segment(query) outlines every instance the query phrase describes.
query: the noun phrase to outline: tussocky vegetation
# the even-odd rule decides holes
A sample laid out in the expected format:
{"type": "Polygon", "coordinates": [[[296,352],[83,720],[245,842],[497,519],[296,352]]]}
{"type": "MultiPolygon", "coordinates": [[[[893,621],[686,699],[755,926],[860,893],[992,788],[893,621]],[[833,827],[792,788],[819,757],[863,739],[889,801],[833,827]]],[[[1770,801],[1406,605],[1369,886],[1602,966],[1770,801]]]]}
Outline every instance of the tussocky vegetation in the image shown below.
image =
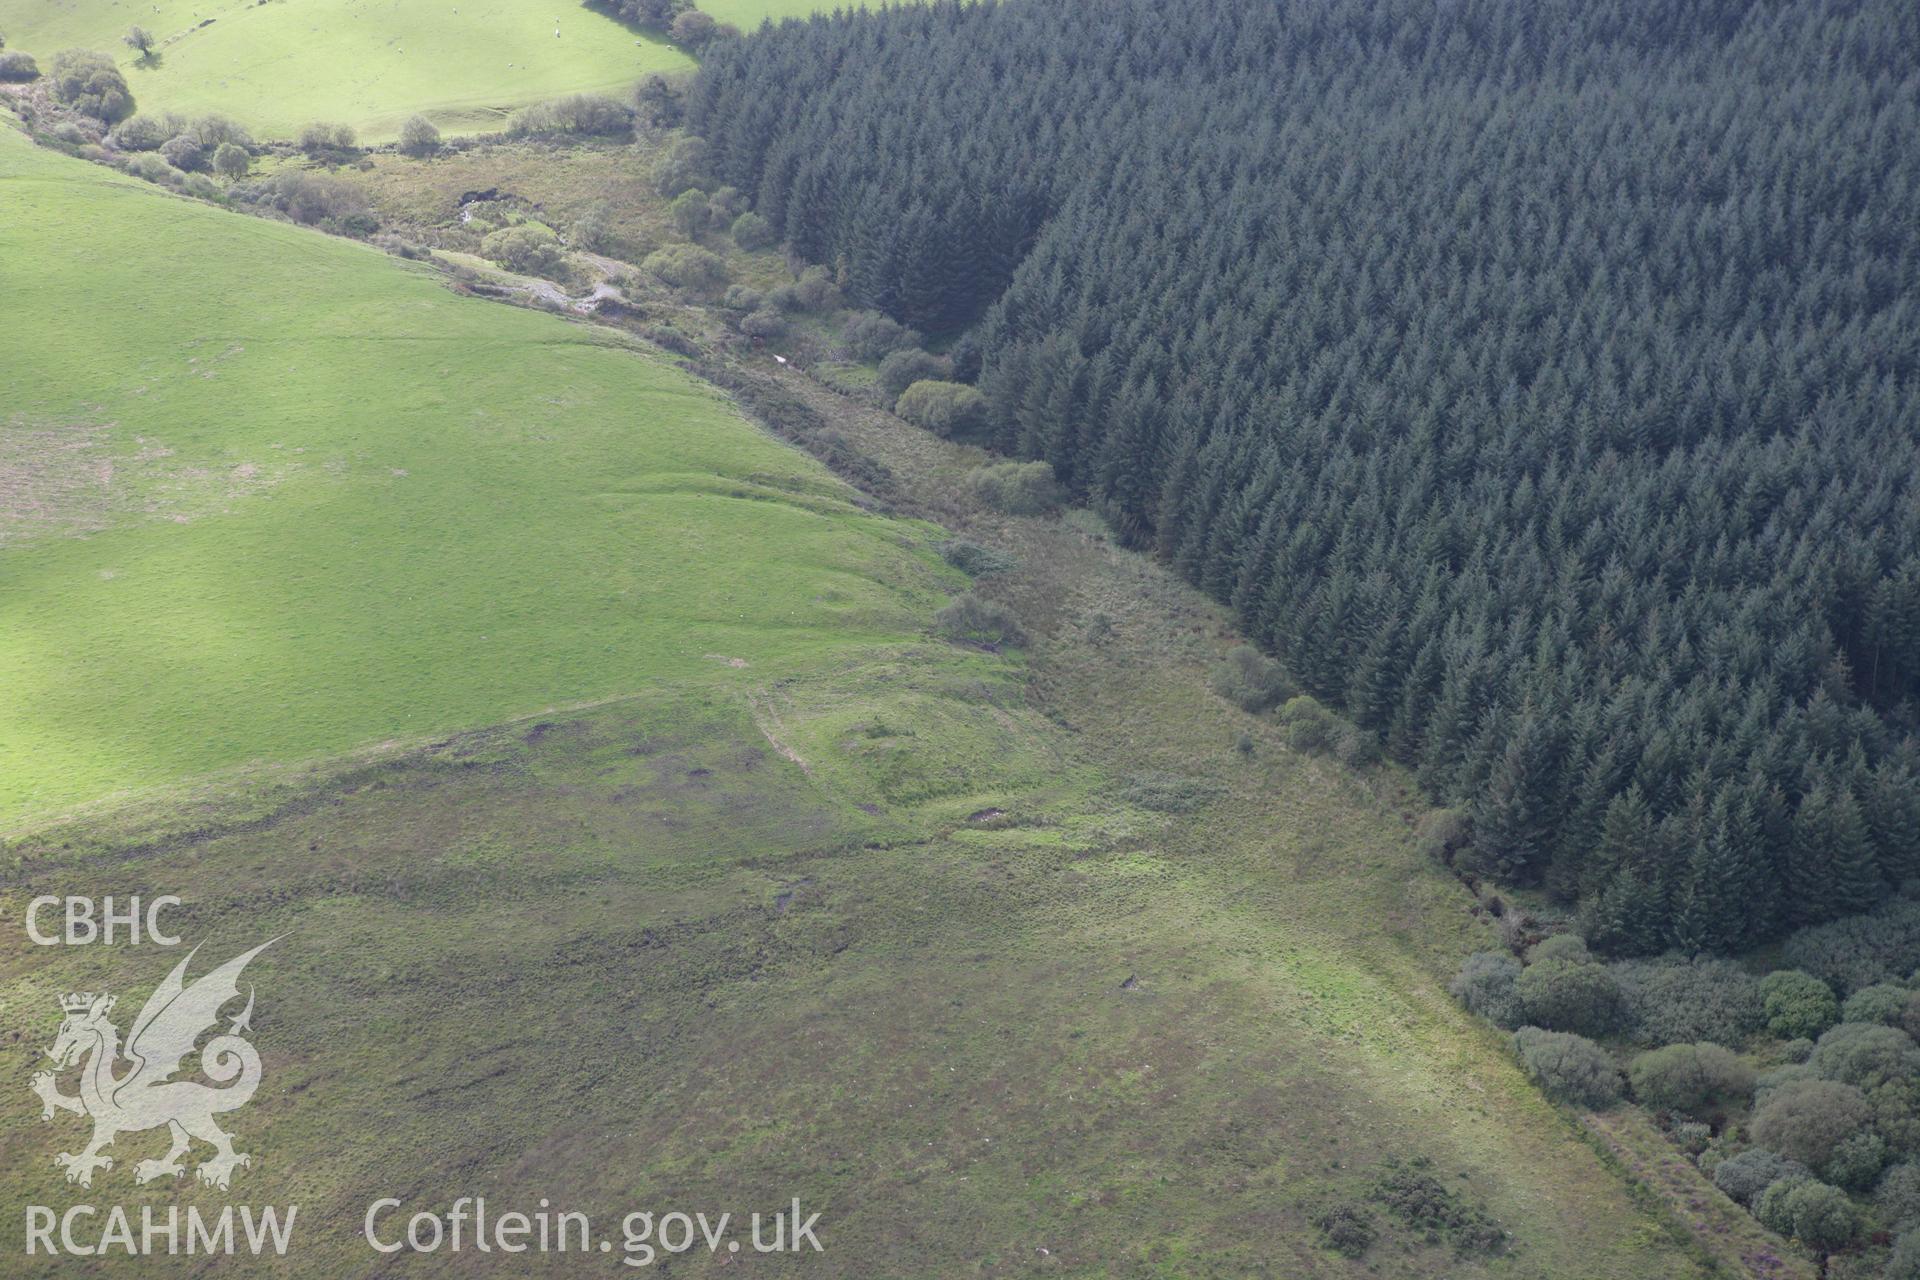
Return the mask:
{"type": "MultiPolygon", "coordinates": [[[[1908,1279],[1920,1261],[1920,1031],[1908,639],[1911,239],[1893,201],[1911,188],[1910,17],[1878,3],[1521,8],[1475,0],[1441,17],[1392,3],[1060,10],[1016,3],[830,17],[741,37],[761,16],[810,6],[617,0],[584,15],[638,38],[617,83],[559,57],[547,90],[464,115],[436,95],[489,76],[453,58],[362,110],[321,70],[299,124],[179,97],[159,22],[60,50],[41,24],[109,22],[110,5],[30,14],[35,55],[0,46],[0,88],[38,141],[144,183],[0,139],[0,249],[30,263],[19,305],[70,337],[5,360],[11,432],[0,438],[0,600],[17,606],[0,709],[0,919],[38,892],[186,891],[195,938],[286,932],[258,1132],[263,1193],[301,1196],[316,1235],[293,1274],[359,1268],[358,1211],[400,1181],[427,1199],[557,1188],[601,1219],[658,1199],[831,1202],[827,1274],[1230,1274],[1908,1279]],[[69,245],[129,244],[110,282],[69,245]],[[676,49],[706,67],[692,86],[654,56],[676,49]],[[388,1141],[342,1152],[341,1125],[388,1141]]],[[[40,1009],[46,991],[127,983],[122,957],[0,949],[0,1004],[40,1009]]],[[[46,1128],[0,1125],[0,1202],[41,1200],[46,1128]]],[[[0,1057],[24,1074],[44,1040],[32,1015],[0,1057]]]]}
{"type": "MultiPolygon", "coordinates": [[[[125,506],[84,482],[38,490],[37,522],[0,552],[10,616],[81,647],[116,635],[108,590],[133,588],[161,646],[191,628],[208,661],[155,660],[138,691],[10,683],[9,725],[24,706],[79,766],[93,804],[8,817],[0,909],[11,920],[40,892],[181,894],[180,929],[213,947],[286,933],[258,980],[263,1092],[236,1126],[256,1162],[238,1175],[250,1199],[300,1201],[303,1243],[287,1271],[330,1276],[366,1265],[360,1220],[374,1196],[546,1195],[604,1219],[667,1202],[761,1210],[796,1194],[824,1209],[817,1275],[950,1275],[955,1257],[1010,1268],[1048,1257],[1083,1274],[1188,1266],[1354,1276],[1386,1261],[1404,1275],[1695,1276],[1703,1255],[1568,1130],[1435,979],[1486,938],[1470,899],[1408,836],[1406,779],[1320,761],[1209,693],[1205,674],[1231,640],[1220,612],[1082,520],[1002,511],[1031,500],[1030,485],[967,483],[986,459],[766,361],[695,295],[636,295],[742,403],[886,493],[891,516],[730,412],[713,394],[623,333],[454,296],[421,266],[289,223],[241,217],[25,144],[0,137],[10,242],[50,232],[136,244],[175,271],[248,281],[249,306],[155,287],[137,306],[84,312],[95,361],[81,368],[10,345],[7,374],[111,408],[69,445],[114,464],[125,506]],[[54,696],[138,699],[122,715],[167,771],[86,743],[54,696]],[[462,669],[500,700],[427,728],[419,716],[462,669]],[[591,706],[559,705],[564,654],[613,683],[591,706]],[[320,552],[352,559],[355,586],[332,586],[320,552]],[[458,668],[421,659],[421,644],[460,647],[458,668]],[[138,369],[140,396],[92,370],[138,369]],[[236,475],[257,448],[285,471],[236,475]]],[[[55,992],[151,983],[135,952],[28,947],[10,930],[0,954],[0,999],[23,1023],[0,1047],[6,1079],[39,1070],[55,992]]],[[[58,1193],[57,1132],[23,1110],[0,1131],[0,1203],[18,1206],[58,1193]]],[[[499,144],[497,160],[557,204],[605,142],[499,144]]],[[[436,160],[387,155],[369,185],[382,219],[438,208],[436,160]]],[[[31,300],[82,291],[94,259],[40,252],[31,300]]],[[[162,1207],[181,1192],[107,1171],[89,1194],[162,1207]]],[[[707,250],[743,279],[785,270],[704,232],[707,250]]],[[[790,279],[795,329],[814,323],[829,291],[790,279]]],[[[667,202],[619,235],[667,236],[667,202]]],[[[140,650],[125,636],[95,664],[124,671],[140,650]]],[[[62,1272],[72,1260],[30,1258],[23,1274],[62,1272]]]]}

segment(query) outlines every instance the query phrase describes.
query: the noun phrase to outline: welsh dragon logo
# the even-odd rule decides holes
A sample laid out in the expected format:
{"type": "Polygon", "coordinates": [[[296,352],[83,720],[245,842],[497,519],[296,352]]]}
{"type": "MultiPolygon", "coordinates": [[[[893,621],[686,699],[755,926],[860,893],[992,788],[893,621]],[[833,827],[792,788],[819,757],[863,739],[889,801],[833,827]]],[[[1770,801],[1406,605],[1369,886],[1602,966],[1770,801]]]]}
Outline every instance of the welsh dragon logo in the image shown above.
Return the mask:
{"type": "Polygon", "coordinates": [[[249,1032],[254,999],[250,988],[245,1009],[199,1050],[200,1071],[224,1088],[214,1088],[194,1080],[172,1080],[204,1031],[217,1027],[221,1008],[239,995],[238,979],[244,967],[277,938],[236,957],[188,985],[183,979],[194,952],[180,962],[150,995],[131,1028],[123,1054],[118,1030],[108,1017],[117,1002],[111,994],[75,993],[61,997],[64,1019],[49,1054],[61,1072],[81,1063],[78,1096],[60,1093],[55,1072],[36,1072],[29,1084],[43,1102],[43,1119],[51,1121],[57,1109],[92,1118],[93,1137],[79,1154],[61,1153],[54,1158],[69,1182],[90,1188],[95,1169],[111,1169],[114,1161],[100,1152],[120,1134],[167,1126],[173,1143],[163,1158],[140,1160],[133,1169],[137,1184],[180,1175],[193,1138],[212,1146],[216,1152],[196,1166],[199,1181],[225,1191],[235,1168],[251,1164],[251,1156],[235,1151],[232,1138],[213,1119],[250,1101],[261,1079],[260,1057],[243,1033],[249,1032]]]}

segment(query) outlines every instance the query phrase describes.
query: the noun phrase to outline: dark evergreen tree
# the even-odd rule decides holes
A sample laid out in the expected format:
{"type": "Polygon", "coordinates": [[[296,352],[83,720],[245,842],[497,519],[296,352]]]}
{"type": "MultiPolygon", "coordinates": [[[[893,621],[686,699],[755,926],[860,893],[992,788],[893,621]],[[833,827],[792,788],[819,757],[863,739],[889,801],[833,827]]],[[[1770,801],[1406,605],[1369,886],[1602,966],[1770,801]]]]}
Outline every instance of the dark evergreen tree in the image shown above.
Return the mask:
{"type": "Polygon", "coordinates": [[[1530,715],[1508,741],[1489,783],[1474,807],[1474,840],[1481,867],[1507,880],[1525,880],[1538,869],[1551,837],[1554,762],[1550,734],[1539,719],[1530,715]]]}
{"type": "Polygon", "coordinates": [[[955,341],[954,367],[983,391],[993,448],[1044,460],[1121,534],[1224,601],[1299,683],[1383,734],[1440,802],[1474,811],[1486,865],[1569,898],[1623,951],[1732,946],[1869,904],[1920,871],[1920,404],[1920,8],[1905,0],[1310,0],[995,4],[937,1],[795,22],[709,49],[685,105],[717,180],[755,194],[756,208],[802,255],[835,268],[855,301],[955,341]]]}

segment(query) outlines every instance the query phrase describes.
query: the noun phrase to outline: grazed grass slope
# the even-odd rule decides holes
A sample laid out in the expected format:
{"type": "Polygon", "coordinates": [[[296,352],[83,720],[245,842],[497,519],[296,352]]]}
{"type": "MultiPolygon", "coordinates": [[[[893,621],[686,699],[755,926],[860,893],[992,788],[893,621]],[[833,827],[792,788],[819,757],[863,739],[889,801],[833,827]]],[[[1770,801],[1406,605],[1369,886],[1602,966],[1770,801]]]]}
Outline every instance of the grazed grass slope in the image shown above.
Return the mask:
{"type": "Polygon", "coordinates": [[[955,576],[917,543],[918,529],[864,513],[821,467],[753,429],[706,387],[608,332],[451,295],[429,276],[363,246],[165,196],[98,167],[46,153],[0,129],[0,246],[13,322],[0,340],[0,827],[113,791],[158,786],[251,760],[291,761],[634,692],[662,681],[757,684],[857,650],[911,643],[955,576]]]}
{"type": "MultiPolygon", "coordinates": [[[[16,420],[116,464],[107,500],[87,468],[39,505],[85,519],[9,527],[9,609],[6,726],[35,729],[23,761],[44,791],[70,785],[40,762],[50,750],[94,787],[143,768],[174,786],[15,836],[0,856],[0,950],[0,1224],[17,1233],[23,1203],[224,1204],[190,1182],[131,1185],[152,1136],[128,1135],[92,1191],[66,1187],[50,1156],[78,1146],[75,1120],[46,1125],[26,1089],[68,989],[115,990],[130,1011],[176,957],[152,949],[32,948],[16,922],[36,893],[180,894],[178,928],[215,958],[287,932],[254,973],[267,1084],[231,1124],[254,1157],[232,1199],[302,1205],[291,1275],[361,1274],[377,1263],[357,1234],[374,1197],[441,1209],[460,1194],[579,1207],[606,1224],[630,1209],[767,1212],[797,1196],[820,1212],[827,1253],[752,1270],[818,1276],[1523,1276],[1640,1280],[1696,1269],[1434,980],[1482,939],[1456,885],[1410,850],[1395,771],[1358,775],[1294,754],[1204,688],[1226,635],[1218,612],[1141,560],[1063,522],[994,519],[953,504],[969,454],[793,382],[922,503],[1017,557],[1020,568],[990,584],[1037,636],[1030,668],[913,635],[950,576],[899,548],[925,527],[859,514],[814,466],[761,439],[674,371],[553,318],[454,300],[416,272],[354,246],[197,207],[6,142],[7,204],[46,226],[23,282],[55,340],[9,345],[7,376],[41,389],[16,420]],[[1328,1202],[1360,1195],[1380,1159],[1418,1153],[1513,1232],[1507,1257],[1458,1256],[1392,1224],[1360,1262],[1322,1248],[1310,1223],[1328,1202]],[[446,721],[593,696],[573,679],[603,678],[605,702],[310,765],[194,773],[255,755],[302,758],[366,741],[366,721],[404,705],[446,721]],[[108,288],[92,247],[140,237],[108,288]],[[473,636],[518,637],[509,660],[473,636]]],[[[409,1260],[408,1274],[527,1274],[523,1258],[467,1252],[409,1260]]],[[[73,1260],[24,1259],[12,1233],[0,1238],[23,1274],[72,1273],[73,1260]]],[[[140,1263],[141,1276],[196,1272],[185,1258],[140,1263]]],[[[687,1258],[672,1270],[717,1275],[725,1259],[687,1258]]]]}
{"type": "MultiPolygon", "coordinates": [[[[35,893],[180,894],[179,928],[213,960],[286,931],[254,972],[267,1084],[231,1124],[254,1156],[231,1200],[302,1205],[291,1276],[365,1274],[381,1263],[357,1238],[367,1202],[389,1194],[426,1209],[479,1193],[498,1211],[547,1198],[610,1223],[625,1211],[820,1209],[826,1254],[748,1269],[808,1276],[1482,1276],[1620,1280],[1698,1274],[1697,1267],[1437,985],[1464,952],[1487,943],[1456,885],[1410,850],[1405,779],[1304,758],[1206,692],[1205,672],[1230,640],[1216,608],[1078,525],[987,516],[955,499],[974,456],[788,376],[788,387],[889,467],[912,502],[1019,561],[980,588],[1012,604],[1037,639],[1027,665],[924,641],[918,629],[954,577],[904,548],[932,531],[860,513],[814,465],[752,434],[714,397],[607,334],[447,296],[418,272],[351,245],[193,206],[0,138],[0,245],[54,336],[2,339],[5,377],[43,390],[6,400],[8,522],[0,531],[0,592],[35,640],[0,639],[1,733],[39,705],[30,750],[2,757],[57,793],[75,767],[88,794],[135,776],[169,787],[14,835],[0,856],[0,1247],[25,1275],[86,1269],[18,1254],[23,1203],[223,1204],[187,1181],[134,1189],[130,1164],[158,1152],[152,1135],[129,1135],[91,1192],[64,1186],[51,1154],[78,1148],[78,1121],[44,1124],[26,1088],[68,989],[121,993],[122,1023],[177,956],[154,950],[32,948],[17,923],[35,893]],[[1379,1160],[1417,1153],[1513,1233],[1506,1257],[1459,1256],[1393,1224],[1360,1262],[1322,1247],[1311,1221],[1328,1202],[1360,1196],[1379,1160]],[[412,746],[368,746],[367,722],[411,707],[392,737],[507,720],[412,746]]],[[[572,1274],[586,1266],[462,1252],[404,1261],[405,1274],[572,1274]]],[[[166,1259],[97,1270],[197,1275],[202,1263],[166,1259]]],[[[695,1256],[668,1273],[736,1274],[695,1256]]]]}
{"type": "Polygon", "coordinates": [[[119,60],[141,108],[229,113],[264,137],[287,137],[315,119],[351,123],[371,142],[391,139],[409,114],[423,112],[450,132],[477,132],[500,128],[515,107],[571,91],[624,93],[647,72],[690,69],[692,60],[657,36],[640,34],[571,0],[192,0],[0,0],[0,27],[10,46],[37,54],[43,66],[60,49],[77,46],[101,49],[119,60]],[[120,39],[131,24],[142,25],[162,41],[151,60],[139,61],[120,39]]]}
{"type": "MultiPolygon", "coordinates": [[[[1409,850],[1396,773],[1358,776],[1291,753],[1205,691],[1204,670],[1222,643],[1218,613],[1131,556],[1054,523],[1007,520],[971,530],[1021,554],[1022,569],[997,587],[1041,634],[1028,687],[1001,676],[954,679],[938,646],[751,689],[674,690],[456,738],[437,748],[90,819],[16,842],[0,908],[10,918],[38,891],[178,892],[191,904],[178,923],[215,954],[285,930],[289,940],[258,975],[269,1086],[233,1124],[259,1163],[242,1174],[249,1202],[300,1202],[304,1235],[290,1275],[355,1274],[373,1261],[356,1237],[366,1203],[388,1194],[423,1208],[482,1193],[496,1206],[541,1195],[607,1219],[635,1208],[769,1211],[796,1196],[821,1211],[826,1254],[754,1272],[820,1276],[1513,1276],[1638,1280],[1695,1270],[1432,976],[1482,939],[1456,887],[1409,850]],[[1389,1224],[1366,1260],[1352,1262],[1320,1246],[1310,1221],[1329,1201],[1361,1194],[1378,1160],[1428,1154],[1451,1187],[1488,1207],[1514,1233],[1507,1257],[1460,1256],[1389,1224]],[[1142,794],[1211,797],[1188,813],[1141,807],[1142,794]],[[1096,613],[1114,625],[1100,646],[1079,639],[1096,613]]],[[[158,953],[35,949],[0,931],[0,1002],[20,1012],[21,1037],[0,1046],[0,1080],[23,1080],[56,1020],[56,993],[81,986],[141,993],[172,958],[158,953]]],[[[47,1157],[72,1145],[72,1125],[44,1126],[23,1091],[0,1115],[0,1204],[73,1201],[47,1157]]],[[[527,1274],[517,1260],[469,1254],[412,1260],[408,1274],[527,1274]]],[[[219,1203],[191,1187],[134,1189],[121,1178],[117,1203],[219,1203]]],[[[673,1272],[733,1274],[699,1257],[673,1272]]]]}

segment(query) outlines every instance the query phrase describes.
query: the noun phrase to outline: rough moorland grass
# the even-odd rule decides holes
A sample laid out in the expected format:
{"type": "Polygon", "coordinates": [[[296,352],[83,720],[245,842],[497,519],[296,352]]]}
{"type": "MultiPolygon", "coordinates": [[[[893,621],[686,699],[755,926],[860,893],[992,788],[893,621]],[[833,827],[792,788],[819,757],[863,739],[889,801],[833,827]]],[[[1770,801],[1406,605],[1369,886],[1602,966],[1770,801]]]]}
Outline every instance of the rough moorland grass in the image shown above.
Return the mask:
{"type": "Polygon", "coordinates": [[[106,0],[0,0],[0,28],[11,47],[38,54],[43,67],[58,50],[78,45],[106,51],[120,62],[143,110],[222,111],[247,124],[259,137],[289,137],[314,119],[350,123],[369,141],[391,140],[409,115],[423,111],[446,132],[467,133],[501,129],[514,108],[564,93],[583,91],[625,92],[647,72],[685,70],[693,65],[686,55],[655,36],[637,33],[574,0],[305,0],[259,4],[251,0],[161,0],[130,5],[106,0]],[[120,41],[129,24],[137,22],[161,38],[152,60],[141,61],[120,41]]]}
{"type": "MultiPolygon", "coordinates": [[[[1015,562],[986,586],[1032,633],[1030,680],[1003,660],[893,633],[818,625],[743,668],[648,661],[638,694],[300,770],[262,767],[49,824],[0,848],[0,920],[38,893],[179,893],[181,930],[217,956],[288,931],[254,972],[266,1084],[231,1124],[254,1157],[232,1198],[302,1205],[298,1249],[278,1274],[359,1275],[378,1263],[357,1236],[369,1200],[401,1195],[412,1211],[484,1194],[494,1212],[547,1198],[610,1223],[629,1210],[770,1211],[797,1196],[820,1212],[825,1254],[753,1260],[753,1271],[800,1276],[1486,1276],[1637,1280],[1699,1273],[1655,1219],[1525,1082],[1501,1042],[1444,996],[1438,978],[1489,941],[1457,884],[1414,850],[1409,782],[1391,767],[1359,774],[1302,754],[1207,690],[1207,674],[1233,642],[1216,607],[1081,526],[953,511],[965,534],[1015,562]],[[1503,1255],[1458,1254],[1391,1221],[1358,1261],[1326,1248],[1312,1224],[1328,1203],[1363,1196],[1384,1160],[1415,1157],[1513,1234],[1503,1255]]],[[[66,989],[113,990],[129,1010],[176,957],[150,949],[36,948],[0,931],[0,997],[18,1033],[0,1042],[0,1079],[21,1082],[42,1064],[66,989]]],[[[76,1147],[76,1121],[45,1126],[23,1090],[0,1116],[0,1220],[20,1221],[23,1203],[223,1204],[191,1186],[130,1185],[152,1135],[128,1136],[92,1192],[64,1187],[50,1154],[76,1147]]],[[[935,515],[979,457],[790,378],[787,386],[893,471],[910,498],[935,515]]],[[[870,583],[901,559],[885,540],[904,526],[850,515],[811,469],[817,486],[794,494],[742,477],[766,502],[864,531],[820,552],[865,563],[820,588],[890,618],[927,605],[917,584],[898,603],[870,583]]],[[[474,361],[450,379],[380,389],[427,440],[422,467],[519,430],[566,440],[573,414],[466,420],[467,433],[433,427],[415,400],[456,401],[488,369],[474,361]]],[[[104,507],[97,534],[37,530],[20,554],[155,529],[185,486],[141,483],[156,509],[104,507]]],[[[748,570],[752,550],[701,527],[716,554],[660,561],[657,599],[748,570]]],[[[274,236],[268,257],[310,252],[316,315],[343,303],[325,284],[336,247],[236,218],[231,237],[274,236]]],[[[470,1253],[412,1260],[409,1273],[526,1275],[524,1258],[470,1253]]],[[[733,584],[736,640],[792,600],[756,576],[733,584]]],[[[525,468],[566,450],[503,456],[493,493],[564,494],[525,468]]],[[[579,356],[583,332],[527,315],[553,351],[495,350],[538,362],[579,356]]],[[[235,518],[304,481],[299,473],[262,492],[243,491],[179,529],[235,518]]],[[[422,301],[403,290],[347,317],[373,335],[382,316],[422,301]]],[[[596,615],[590,594],[559,599],[543,635],[596,615]]],[[[115,272],[114,294],[159,309],[174,295],[115,272]]],[[[710,446],[622,422],[655,455],[710,446]]],[[[65,1274],[69,1261],[18,1258],[21,1274],[65,1274]]],[[[157,1259],[141,1275],[189,1274],[198,1260],[157,1259]]],[[[358,454],[392,447],[363,417],[358,454]]],[[[262,549],[271,571],[300,557],[282,542],[262,549]]],[[[410,580],[422,598],[466,589],[410,580]]],[[[671,1272],[723,1274],[703,1256],[671,1272]]]]}
{"type": "MultiPolygon", "coordinates": [[[[254,973],[267,1084],[232,1124],[257,1162],[236,1181],[236,1200],[301,1204],[300,1249],[280,1269],[293,1276],[357,1274],[369,1261],[358,1234],[367,1203],[393,1194],[422,1209],[481,1194],[496,1208],[541,1195],[607,1223],[632,1210],[770,1211],[797,1196],[822,1212],[823,1255],[755,1261],[771,1274],[842,1277],[1024,1274],[1038,1264],[1068,1275],[1521,1276],[1632,1280],[1695,1274],[1689,1263],[1518,1075],[1498,1042],[1440,993],[1432,971],[1479,944],[1458,887],[1418,858],[1392,805],[1400,779],[1364,780],[1286,751],[1265,725],[1252,758],[1225,743],[1234,713],[1203,688],[1215,611],[1169,583],[1139,580],[1133,558],[1038,531],[1025,591],[1114,613],[1119,634],[1095,655],[1044,645],[1025,691],[1001,667],[954,673],[932,646],[753,688],[680,687],[468,734],[408,753],[93,815],[12,843],[0,908],[10,919],[38,892],[180,894],[179,929],[216,956],[284,931],[288,939],[254,973]],[[1361,1260],[1324,1248],[1311,1222],[1329,1200],[1360,1195],[1384,1160],[1415,1155],[1514,1234],[1506,1257],[1458,1253],[1391,1222],[1361,1260]],[[1175,763],[1214,797],[1200,809],[1170,814],[1128,804],[1128,770],[1175,763]]],[[[21,1034],[0,1044],[0,1078],[25,1079],[57,1022],[60,991],[104,988],[136,1001],[176,957],[159,951],[13,947],[0,951],[0,1002],[17,1011],[21,1034]]],[[[74,1147],[74,1122],[44,1125],[26,1105],[0,1122],[0,1210],[87,1198],[132,1206],[221,1198],[125,1176],[151,1137],[129,1135],[92,1193],[64,1188],[49,1156],[74,1147]]],[[[525,1275],[512,1258],[466,1255],[459,1274],[525,1275]]],[[[25,1259],[21,1275],[55,1274],[66,1263],[25,1259]]],[[[185,1273],[184,1260],[149,1262],[143,1274],[185,1273]]]]}
{"type": "Polygon", "coordinates": [[[561,147],[493,140],[485,146],[422,160],[389,153],[375,155],[373,169],[352,175],[367,190],[384,223],[410,230],[460,227],[460,200],[468,192],[492,189],[533,205],[542,219],[565,233],[590,212],[603,215],[610,231],[636,245],[635,260],[673,236],[670,222],[655,195],[650,169],[656,147],[649,138],[637,143],[587,142],[561,147]]]}
{"type": "Polygon", "coordinates": [[[449,294],[429,276],[363,246],[165,196],[100,168],[40,151],[0,131],[0,247],[14,322],[0,331],[0,476],[0,813],[0,831],[35,813],[254,760],[295,760],[633,692],[662,680],[764,681],[853,647],[911,641],[958,577],[930,552],[902,550],[918,531],[859,511],[823,468],[754,430],[706,387],[604,331],[449,294]]]}

